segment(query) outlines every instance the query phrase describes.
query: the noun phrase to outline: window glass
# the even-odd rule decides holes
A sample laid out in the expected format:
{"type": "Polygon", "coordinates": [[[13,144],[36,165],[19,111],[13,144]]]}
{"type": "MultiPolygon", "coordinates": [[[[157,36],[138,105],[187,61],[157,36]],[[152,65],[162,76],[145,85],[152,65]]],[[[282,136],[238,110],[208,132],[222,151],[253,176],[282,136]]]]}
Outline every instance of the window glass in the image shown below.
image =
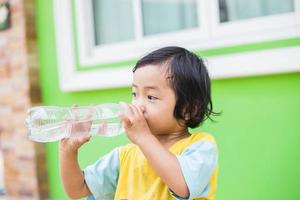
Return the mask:
{"type": "Polygon", "coordinates": [[[197,5],[196,0],[163,0],[165,1],[157,0],[142,0],[143,29],[145,35],[151,35],[161,33],[170,32],[188,29],[194,28],[198,26],[197,13],[197,5]]]}
{"type": "Polygon", "coordinates": [[[133,40],[134,38],[134,31],[133,4],[131,0],[93,0],[94,27],[95,33],[95,44],[98,45],[105,44],[116,43],[124,41],[133,40]]]}
{"type": "Polygon", "coordinates": [[[292,0],[219,0],[220,22],[225,22],[245,19],[254,18],[256,17],[272,15],[286,13],[295,11],[294,10],[294,1],[292,0]]]}

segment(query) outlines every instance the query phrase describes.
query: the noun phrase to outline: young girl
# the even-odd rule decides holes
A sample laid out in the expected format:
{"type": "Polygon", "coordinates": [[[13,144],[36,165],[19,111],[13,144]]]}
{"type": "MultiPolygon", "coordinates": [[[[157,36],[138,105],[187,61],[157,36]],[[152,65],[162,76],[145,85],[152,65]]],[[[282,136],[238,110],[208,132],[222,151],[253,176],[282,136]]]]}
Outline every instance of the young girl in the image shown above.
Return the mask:
{"type": "Polygon", "coordinates": [[[125,111],[120,115],[127,135],[132,143],[115,149],[81,172],[77,159],[77,153],[80,146],[89,140],[89,136],[76,139],[63,139],[60,143],[60,172],[65,191],[72,198],[88,197],[89,199],[146,200],[189,199],[215,199],[218,160],[217,149],[214,138],[210,134],[204,133],[189,134],[188,127],[193,128],[198,126],[213,113],[210,91],[210,80],[204,62],[194,54],[183,48],[177,47],[165,47],[151,53],[139,60],[133,70],[132,97],[132,104],[121,103],[125,111]]]}

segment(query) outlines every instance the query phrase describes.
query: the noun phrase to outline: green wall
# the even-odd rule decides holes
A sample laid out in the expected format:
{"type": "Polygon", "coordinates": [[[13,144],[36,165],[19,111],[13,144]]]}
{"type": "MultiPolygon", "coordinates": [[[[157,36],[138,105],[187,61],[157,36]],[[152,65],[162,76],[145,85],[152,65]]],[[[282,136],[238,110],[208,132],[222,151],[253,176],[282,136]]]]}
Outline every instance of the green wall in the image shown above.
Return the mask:
{"type": "MultiPolygon", "coordinates": [[[[300,148],[300,73],[288,74],[219,80],[212,81],[213,102],[217,111],[223,111],[222,115],[216,118],[216,123],[206,122],[204,126],[192,131],[202,130],[214,133],[219,146],[220,160],[220,170],[217,196],[219,200],[237,200],[300,199],[300,148]]],[[[39,45],[40,78],[43,103],[50,105],[71,105],[75,103],[82,105],[93,103],[129,101],[131,97],[130,88],[124,88],[108,90],[100,90],[66,93],[60,91],[58,81],[52,9],[52,1],[36,0],[38,41],[39,45]]],[[[125,135],[107,139],[95,137],[80,150],[79,160],[82,167],[92,163],[98,158],[116,146],[128,142],[125,135]]],[[[51,199],[66,199],[59,177],[57,143],[50,143],[46,145],[47,151],[47,157],[48,175],[51,199]]],[[[289,40],[278,41],[249,45],[241,45],[237,47],[229,47],[204,51],[205,57],[230,52],[249,51],[270,48],[299,45],[299,38],[289,40]]]]}

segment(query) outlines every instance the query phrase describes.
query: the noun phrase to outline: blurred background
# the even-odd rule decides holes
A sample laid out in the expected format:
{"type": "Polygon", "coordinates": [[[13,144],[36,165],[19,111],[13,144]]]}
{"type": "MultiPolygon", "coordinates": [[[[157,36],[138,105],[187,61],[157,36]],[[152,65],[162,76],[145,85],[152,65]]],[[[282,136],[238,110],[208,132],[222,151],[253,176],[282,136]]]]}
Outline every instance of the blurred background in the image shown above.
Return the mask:
{"type": "MultiPolygon", "coordinates": [[[[67,199],[62,187],[59,175],[57,142],[44,144],[31,142],[27,138],[27,130],[24,124],[27,109],[33,106],[44,105],[70,106],[74,104],[84,105],[110,102],[131,101],[131,70],[137,60],[142,56],[155,49],[169,45],[183,46],[205,59],[212,81],[212,94],[215,111],[221,111],[222,115],[215,118],[216,122],[208,122],[190,132],[206,131],[212,133],[216,138],[219,149],[219,175],[217,200],[253,200],[300,199],[300,58],[300,0],[106,0],[47,0],[0,0],[0,199],[67,199]]],[[[81,167],[89,165],[116,146],[128,143],[125,134],[111,138],[94,137],[80,149],[79,160],[81,167]]]]}

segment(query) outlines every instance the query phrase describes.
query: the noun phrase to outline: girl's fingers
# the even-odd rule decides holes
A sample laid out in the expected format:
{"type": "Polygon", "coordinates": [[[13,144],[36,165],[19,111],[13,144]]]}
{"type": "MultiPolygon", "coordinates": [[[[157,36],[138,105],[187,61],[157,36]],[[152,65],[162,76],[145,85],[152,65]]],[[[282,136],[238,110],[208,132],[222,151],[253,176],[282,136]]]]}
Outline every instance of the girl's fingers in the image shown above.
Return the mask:
{"type": "Polygon", "coordinates": [[[133,114],[135,117],[139,115],[139,113],[136,106],[135,106],[131,104],[129,104],[129,106],[131,109],[133,113],[133,114]]]}
{"type": "Polygon", "coordinates": [[[71,111],[72,115],[71,116],[72,120],[76,120],[75,121],[79,118],[78,117],[76,114],[76,108],[77,110],[79,106],[77,105],[79,104],[73,104],[71,108],[71,111]]]}
{"type": "Polygon", "coordinates": [[[79,107],[78,104],[72,104],[71,109],[75,109],[79,107]]]}
{"type": "Polygon", "coordinates": [[[124,125],[124,128],[130,128],[132,125],[132,119],[131,119],[133,114],[128,104],[124,103],[125,102],[120,102],[121,108],[122,106],[122,111],[119,115],[124,125]]]}
{"type": "MultiPolygon", "coordinates": [[[[69,123],[73,121],[73,120],[71,116],[66,116],[64,119],[65,121],[69,123]]],[[[72,104],[71,109],[72,110],[77,108],[78,106],[78,104],[72,104]]]]}
{"type": "Polygon", "coordinates": [[[120,103],[123,109],[123,110],[122,114],[126,116],[130,119],[131,119],[134,113],[133,112],[133,111],[130,106],[126,103],[120,103]]]}
{"type": "Polygon", "coordinates": [[[124,124],[124,128],[130,128],[132,125],[132,123],[129,118],[122,113],[121,112],[120,117],[121,119],[124,124]]]}
{"type": "Polygon", "coordinates": [[[79,137],[80,143],[81,144],[83,144],[89,141],[91,137],[91,135],[86,135],[88,136],[84,136],[80,138],[79,137]]]}
{"type": "Polygon", "coordinates": [[[136,111],[137,112],[139,116],[143,116],[143,112],[141,108],[135,105],[132,105],[135,107],[136,111]]]}
{"type": "Polygon", "coordinates": [[[132,104],[120,103],[121,107],[122,105],[123,111],[123,115],[127,116],[132,123],[132,121],[133,119],[138,117],[142,117],[143,115],[143,110],[137,106],[132,104]]]}

